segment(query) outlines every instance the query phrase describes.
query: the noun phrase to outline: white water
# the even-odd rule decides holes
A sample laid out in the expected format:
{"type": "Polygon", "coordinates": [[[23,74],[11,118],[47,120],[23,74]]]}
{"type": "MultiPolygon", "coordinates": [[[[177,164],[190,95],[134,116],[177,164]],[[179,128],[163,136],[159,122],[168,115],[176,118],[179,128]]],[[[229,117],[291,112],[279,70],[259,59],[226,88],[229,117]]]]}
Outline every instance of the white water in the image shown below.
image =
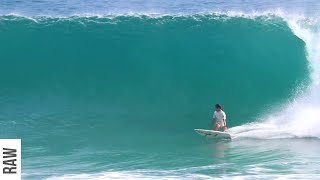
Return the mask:
{"type": "MultiPolygon", "coordinates": [[[[233,174],[235,175],[230,174],[230,176],[225,176],[218,178],[219,177],[214,178],[210,176],[204,175],[195,175],[193,174],[182,176],[181,175],[177,176],[164,175],[160,176],[146,175],[133,172],[107,172],[109,173],[93,174],[86,174],[72,175],[72,174],[59,177],[51,177],[44,180],[101,180],[109,180],[120,179],[137,180],[156,179],[164,179],[168,180],[179,179],[184,179],[191,180],[196,179],[200,180],[201,179],[205,180],[210,179],[228,179],[232,180],[255,179],[284,179],[282,180],[289,179],[316,179],[320,177],[318,175],[302,174],[285,174],[281,175],[277,174],[273,175],[243,175],[233,174]]],[[[256,169],[255,171],[260,171],[260,169],[256,169]]]]}

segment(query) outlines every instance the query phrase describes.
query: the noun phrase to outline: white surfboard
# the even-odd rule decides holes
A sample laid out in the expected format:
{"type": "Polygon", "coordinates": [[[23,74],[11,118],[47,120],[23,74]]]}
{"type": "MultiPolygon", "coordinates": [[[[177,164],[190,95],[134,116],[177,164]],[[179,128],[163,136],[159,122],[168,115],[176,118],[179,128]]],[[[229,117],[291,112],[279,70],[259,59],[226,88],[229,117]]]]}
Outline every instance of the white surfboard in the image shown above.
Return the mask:
{"type": "Polygon", "coordinates": [[[227,139],[231,139],[231,135],[229,133],[225,132],[211,130],[199,129],[194,129],[195,131],[196,132],[201,135],[209,138],[216,138],[227,139]]]}

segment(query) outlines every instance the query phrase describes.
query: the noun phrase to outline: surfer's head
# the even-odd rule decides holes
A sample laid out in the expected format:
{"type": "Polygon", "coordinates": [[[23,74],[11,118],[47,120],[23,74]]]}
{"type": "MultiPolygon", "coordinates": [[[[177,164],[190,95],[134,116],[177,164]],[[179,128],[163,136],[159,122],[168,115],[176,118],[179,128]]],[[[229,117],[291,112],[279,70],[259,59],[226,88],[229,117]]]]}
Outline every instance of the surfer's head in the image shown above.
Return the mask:
{"type": "Polygon", "coordinates": [[[216,104],[215,107],[217,112],[218,110],[218,112],[221,111],[222,107],[220,104],[216,104]]]}

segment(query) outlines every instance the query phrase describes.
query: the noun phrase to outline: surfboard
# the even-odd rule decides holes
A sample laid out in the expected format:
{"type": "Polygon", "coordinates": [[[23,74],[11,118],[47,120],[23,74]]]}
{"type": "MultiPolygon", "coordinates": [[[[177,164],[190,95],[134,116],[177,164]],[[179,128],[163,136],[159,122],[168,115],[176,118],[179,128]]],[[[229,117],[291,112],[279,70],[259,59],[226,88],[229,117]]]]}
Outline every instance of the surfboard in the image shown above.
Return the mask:
{"type": "Polygon", "coordinates": [[[231,135],[229,133],[225,132],[211,130],[199,129],[194,129],[196,133],[201,134],[199,135],[204,136],[210,138],[216,138],[227,139],[231,139],[231,135]]]}

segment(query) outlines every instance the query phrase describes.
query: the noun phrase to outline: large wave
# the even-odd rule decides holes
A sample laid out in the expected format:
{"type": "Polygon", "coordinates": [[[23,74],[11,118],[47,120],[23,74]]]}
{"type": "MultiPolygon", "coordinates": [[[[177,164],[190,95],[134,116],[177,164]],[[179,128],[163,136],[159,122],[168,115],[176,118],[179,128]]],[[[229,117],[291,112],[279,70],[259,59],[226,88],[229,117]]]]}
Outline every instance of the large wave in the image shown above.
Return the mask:
{"type": "MultiPolygon", "coordinates": [[[[54,17],[35,17],[1,16],[1,57],[3,64],[0,70],[3,101],[1,105],[11,109],[19,104],[22,112],[37,111],[46,120],[52,110],[60,113],[63,119],[67,119],[65,109],[75,113],[76,121],[86,127],[88,121],[80,120],[89,115],[83,109],[100,114],[98,119],[93,118],[92,123],[101,125],[101,133],[112,133],[130,122],[137,122],[130,125],[143,131],[156,128],[159,133],[180,131],[186,133],[191,129],[209,124],[213,104],[220,101],[228,112],[229,126],[241,125],[250,122],[257,122],[258,117],[264,121],[273,122],[263,115],[270,107],[279,106],[293,98],[294,91],[302,85],[306,85],[307,69],[303,40],[306,44],[312,80],[307,95],[299,95],[290,106],[311,94],[316,94],[316,83],[318,78],[316,46],[315,31],[307,26],[307,19],[292,20],[280,14],[273,14],[269,12],[249,14],[238,12],[192,15],[167,15],[153,16],[139,15],[88,17],[77,16],[64,18],[54,17]],[[104,128],[111,131],[104,132],[104,128]],[[26,98],[30,101],[22,101],[26,98]],[[30,110],[30,104],[34,109],[30,110]],[[55,106],[59,103],[60,107],[55,106]]],[[[293,117],[285,117],[286,111],[277,108],[276,125],[287,126],[294,122],[293,117]]],[[[21,122],[12,109],[12,119],[21,122]]],[[[238,133],[238,136],[251,133],[245,128],[246,133],[238,133]]],[[[34,124],[33,128],[39,129],[39,125],[34,124]]],[[[306,123],[305,127],[312,126],[312,123],[306,123]]]]}
{"type": "MultiPolygon", "coordinates": [[[[200,15],[174,16],[169,15],[152,17],[146,15],[99,17],[70,17],[66,18],[2,16],[0,22],[0,44],[2,65],[0,69],[1,91],[1,106],[6,112],[1,118],[1,124],[8,128],[0,135],[10,137],[15,136],[24,137],[26,157],[26,177],[32,179],[34,174],[51,179],[87,179],[122,178],[130,176],[134,178],[155,178],[159,177],[176,178],[182,173],[169,172],[169,176],[165,176],[166,171],[132,171],[73,174],[71,173],[86,166],[76,167],[63,164],[65,158],[62,154],[73,154],[76,163],[80,162],[84,164],[91,160],[85,159],[83,149],[109,149],[120,147],[145,150],[146,144],[165,149],[174,144],[192,141],[192,129],[210,124],[212,106],[218,100],[224,105],[230,119],[229,125],[235,127],[230,129],[234,137],[263,138],[319,137],[319,70],[319,33],[316,21],[305,17],[298,18],[287,16],[281,13],[247,13],[231,12],[200,15]],[[53,176],[41,160],[38,164],[32,164],[32,160],[49,156],[56,158],[54,166],[62,165],[63,169],[56,168],[56,173],[66,174],[61,176],[53,176]],[[41,175],[28,173],[37,168],[44,170],[41,175]],[[35,156],[33,152],[35,149],[46,153],[35,156]],[[60,152],[61,148],[56,145],[62,145],[65,152],[60,152]],[[153,136],[146,136],[147,132],[153,136]]],[[[182,170],[186,178],[208,178],[208,176],[182,170]]]]}
{"type": "Polygon", "coordinates": [[[174,1],[143,0],[127,1],[97,0],[92,3],[81,0],[50,0],[22,1],[0,0],[0,110],[1,138],[23,138],[23,179],[69,180],[92,179],[208,179],[212,178],[229,179],[320,179],[319,172],[320,104],[320,41],[319,1],[313,0],[274,1],[258,0],[216,0],[178,0],[174,1]],[[193,128],[208,128],[214,103],[221,103],[227,113],[230,130],[235,138],[229,143],[206,144],[193,132],[193,128]],[[278,140],[265,139],[290,138],[278,140]]]}

